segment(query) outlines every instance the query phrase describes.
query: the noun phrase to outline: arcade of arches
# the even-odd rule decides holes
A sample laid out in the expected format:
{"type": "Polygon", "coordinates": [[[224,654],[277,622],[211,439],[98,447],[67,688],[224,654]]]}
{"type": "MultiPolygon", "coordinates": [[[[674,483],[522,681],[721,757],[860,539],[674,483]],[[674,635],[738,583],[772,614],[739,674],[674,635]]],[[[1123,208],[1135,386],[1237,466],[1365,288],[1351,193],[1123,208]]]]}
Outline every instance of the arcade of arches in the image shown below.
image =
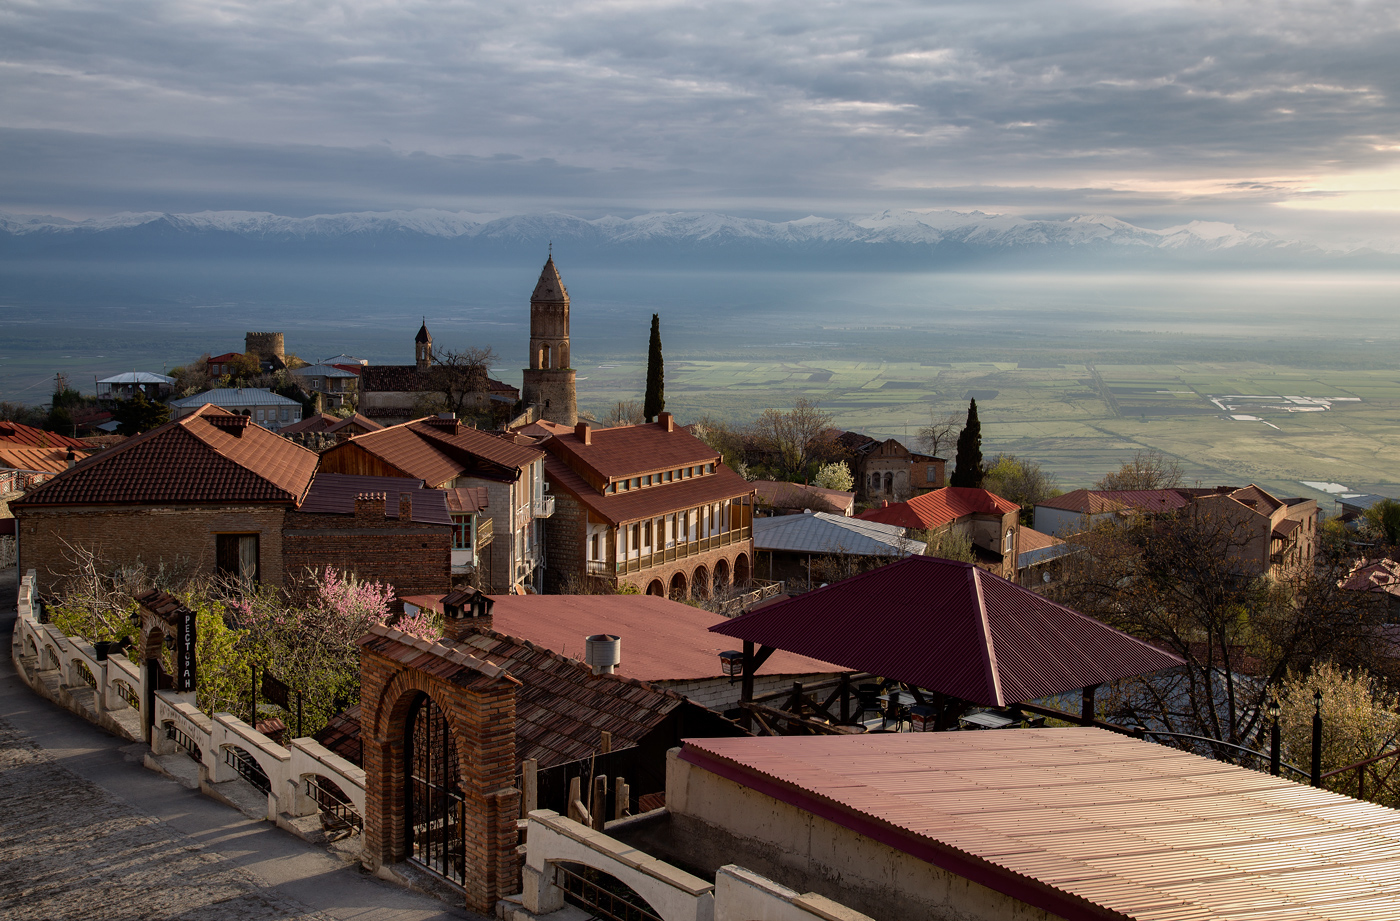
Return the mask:
{"type": "Polygon", "coordinates": [[[646,581],[636,586],[646,594],[684,601],[691,599],[705,601],[721,595],[732,586],[745,586],[752,580],[752,567],[748,552],[740,552],[734,558],[720,557],[710,562],[692,562],[688,568],[683,566],[666,567],[666,571],[640,574],[646,581]]]}

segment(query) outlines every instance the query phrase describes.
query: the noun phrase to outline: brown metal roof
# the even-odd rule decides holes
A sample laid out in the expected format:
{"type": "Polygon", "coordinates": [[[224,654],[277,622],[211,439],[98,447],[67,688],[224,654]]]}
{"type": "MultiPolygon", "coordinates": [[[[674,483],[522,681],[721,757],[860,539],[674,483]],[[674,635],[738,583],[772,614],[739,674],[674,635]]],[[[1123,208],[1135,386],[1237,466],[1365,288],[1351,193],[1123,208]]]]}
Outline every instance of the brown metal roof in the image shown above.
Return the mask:
{"type": "Polygon", "coordinates": [[[411,520],[418,523],[444,525],[451,525],[446,493],[442,490],[425,489],[421,480],[405,478],[365,476],[325,473],[318,473],[314,478],[299,511],[305,513],[354,515],[356,496],[368,493],[386,494],[385,517],[395,519],[399,517],[400,496],[407,494],[411,502],[411,520]]]}
{"type": "MultiPolygon", "coordinates": [[[[9,469],[29,471],[58,473],[67,469],[69,455],[76,450],[70,447],[33,447],[16,443],[0,441],[0,469],[9,469]]],[[[76,458],[87,457],[82,453],[77,453],[76,458]]]]}
{"type": "MultiPolygon", "coordinates": [[[[419,371],[415,365],[372,365],[363,367],[360,376],[359,389],[363,392],[387,392],[394,393],[417,392],[432,392],[437,389],[438,384],[432,376],[419,371]]],[[[519,389],[495,379],[487,378],[487,390],[492,393],[517,393],[519,389]]]]}
{"type": "Polygon", "coordinates": [[[590,429],[590,444],[584,445],[572,428],[541,422],[538,426],[554,436],[544,444],[545,449],[581,471],[591,471],[604,480],[640,475],[682,467],[710,463],[720,466],[721,458],[719,453],[678,425],[668,432],[663,424],[655,423],[590,429]]]}
{"type": "Polygon", "coordinates": [[[0,441],[33,447],[45,448],[50,447],[73,447],[79,450],[92,450],[92,446],[78,439],[7,420],[0,420],[0,441]]]}
{"type": "Polygon", "coordinates": [[[1096,729],[1066,728],[975,732],[915,733],[686,740],[680,758],[1061,917],[1262,921],[1290,919],[1400,919],[1400,865],[1394,854],[1400,835],[1400,812],[1173,749],[1096,729]]]}
{"type": "Polygon", "coordinates": [[[712,631],[902,681],[982,705],[997,706],[1028,701],[1117,679],[1180,665],[1183,660],[970,564],[916,555],[719,624],[712,631]]]}
{"type": "MultiPolygon", "coordinates": [[[[719,653],[732,647],[732,643],[707,631],[716,618],[712,613],[661,597],[644,595],[493,595],[492,617],[495,629],[578,659],[583,656],[586,636],[599,633],[617,635],[622,639],[619,675],[650,681],[714,678],[723,676],[719,653]]],[[[846,670],[842,667],[781,650],[770,657],[759,672],[763,675],[792,674],[828,674],[846,670]]]]}
{"type": "Polygon", "coordinates": [[[172,421],[77,464],[13,504],[17,507],[101,504],[169,504],[223,502],[256,502],[299,503],[305,494],[318,464],[318,454],[208,403],[190,415],[172,421]],[[240,419],[246,423],[236,428],[224,423],[240,419]]]}
{"type": "Polygon", "coordinates": [[[725,465],[717,465],[714,473],[656,486],[607,495],[599,493],[580,475],[557,457],[550,455],[545,459],[545,469],[553,489],[561,489],[575,496],[597,515],[613,525],[661,515],[724,500],[751,495],[753,486],[725,465]]]}
{"type": "Polygon", "coordinates": [[[357,436],[325,452],[350,451],[349,445],[357,446],[405,474],[424,480],[429,486],[439,487],[462,475],[475,475],[485,472],[477,469],[483,461],[498,468],[498,477],[510,473],[509,479],[514,479],[515,472],[545,455],[538,448],[517,443],[514,438],[502,437],[473,429],[454,420],[436,420],[429,417],[357,436]]]}
{"type": "Polygon", "coordinates": [[[383,426],[356,412],[347,418],[324,412],[306,418],[278,429],[281,436],[305,433],[318,433],[333,434],[348,426],[357,426],[368,432],[380,430],[383,426]]]}
{"type": "Polygon", "coordinates": [[[452,513],[471,514],[478,513],[486,509],[489,503],[487,487],[457,487],[443,490],[447,498],[448,511],[452,513]]]}

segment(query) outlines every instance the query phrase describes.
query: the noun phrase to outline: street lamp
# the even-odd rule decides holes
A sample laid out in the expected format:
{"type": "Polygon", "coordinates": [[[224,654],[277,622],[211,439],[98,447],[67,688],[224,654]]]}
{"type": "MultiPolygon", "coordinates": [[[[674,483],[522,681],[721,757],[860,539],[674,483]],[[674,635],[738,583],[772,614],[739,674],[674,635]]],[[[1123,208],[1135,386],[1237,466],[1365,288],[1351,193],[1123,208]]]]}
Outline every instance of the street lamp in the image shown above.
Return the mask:
{"type": "Polygon", "coordinates": [[[1271,698],[1266,709],[1271,720],[1270,739],[1270,774],[1277,777],[1280,773],[1281,762],[1280,717],[1281,709],[1277,698],[1271,698]]]}
{"type": "Polygon", "coordinates": [[[736,678],[743,675],[743,653],[735,650],[729,650],[718,653],[721,660],[722,674],[730,678],[731,685],[736,678]]]}

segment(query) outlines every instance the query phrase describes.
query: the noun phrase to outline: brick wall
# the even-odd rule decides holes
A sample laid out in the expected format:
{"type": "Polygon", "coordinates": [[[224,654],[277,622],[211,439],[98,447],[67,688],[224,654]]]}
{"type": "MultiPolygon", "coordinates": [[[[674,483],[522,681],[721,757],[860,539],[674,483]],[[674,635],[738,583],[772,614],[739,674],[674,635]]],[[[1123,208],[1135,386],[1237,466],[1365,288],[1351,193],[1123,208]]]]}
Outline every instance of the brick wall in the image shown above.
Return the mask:
{"type": "MultiPolygon", "coordinates": [[[[357,511],[355,516],[288,512],[283,533],[284,569],[288,582],[297,583],[327,566],[354,574],[362,580],[384,582],[393,586],[399,595],[444,594],[451,589],[451,527],[418,523],[401,514],[397,519],[385,517],[383,500],[367,503],[357,499],[357,511]]],[[[402,604],[395,598],[394,611],[402,612],[402,604]]]]}
{"type": "Polygon", "coordinates": [[[561,586],[571,575],[581,582],[586,581],[587,537],[588,511],[577,498],[561,490],[553,493],[555,497],[555,510],[553,516],[545,522],[546,557],[548,564],[545,574],[545,592],[558,593],[561,586]]]}
{"type": "Polygon", "coordinates": [[[741,554],[748,555],[750,576],[754,575],[753,564],[753,542],[749,540],[690,556],[680,560],[618,577],[618,584],[633,584],[644,594],[653,580],[660,580],[665,591],[669,597],[671,580],[676,573],[683,573],[686,581],[688,596],[696,597],[695,575],[698,569],[703,566],[712,585],[715,566],[721,559],[727,562],[731,581],[733,583],[737,557],[741,554]]]}
{"type": "Polygon", "coordinates": [[[445,713],[457,751],[462,791],[466,800],[465,859],[465,908],[484,914],[493,914],[496,900],[519,889],[516,820],[519,814],[521,793],[515,787],[515,685],[508,680],[469,680],[470,687],[462,687],[362,648],[361,663],[362,736],[366,777],[366,808],[364,831],[365,862],[371,870],[408,859],[406,815],[406,736],[410,708],[418,692],[429,695],[445,713]]]}
{"type": "Polygon", "coordinates": [[[69,545],[86,548],[109,563],[127,565],[139,562],[152,567],[163,561],[168,565],[190,565],[197,573],[214,573],[217,533],[258,533],[261,582],[280,587],[284,581],[282,532],[286,508],[280,505],[220,506],[181,505],[177,506],[18,508],[21,570],[36,569],[40,594],[52,593],[64,575],[71,570],[69,545]]]}

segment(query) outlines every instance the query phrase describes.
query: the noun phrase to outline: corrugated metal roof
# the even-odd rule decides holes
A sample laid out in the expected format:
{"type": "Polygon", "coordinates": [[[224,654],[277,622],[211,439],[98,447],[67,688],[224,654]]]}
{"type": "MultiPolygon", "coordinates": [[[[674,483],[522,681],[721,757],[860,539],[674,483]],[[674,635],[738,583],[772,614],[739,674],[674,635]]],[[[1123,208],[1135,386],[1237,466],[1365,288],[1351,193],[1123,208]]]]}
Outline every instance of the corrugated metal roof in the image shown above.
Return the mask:
{"type": "Polygon", "coordinates": [[[916,555],[716,625],[713,631],[898,680],[989,707],[1024,702],[1121,678],[1181,665],[1181,659],[969,564],[916,555]]]}
{"type": "Polygon", "coordinates": [[[114,376],[97,381],[98,384],[164,384],[169,385],[174,383],[174,378],[159,374],[147,372],[125,372],[114,376]]]}
{"type": "Polygon", "coordinates": [[[446,494],[449,512],[468,514],[475,514],[487,508],[489,504],[489,495],[487,487],[456,487],[442,490],[446,494]]]}
{"type": "MultiPolygon", "coordinates": [[[[452,525],[444,490],[425,489],[422,480],[406,478],[365,476],[327,473],[317,473],[298,511],[315,514],[355,514],[355,497],[367,493],[386,493],[385,518],[399,519],[400,495],[408,494],[411,502],[411,520],[418,523],[444,525],[452,525]]],[[[296,526],[290,520],[288,526],[296,526]]]]}
{"type": "MultiPolygon", "coordinates": [[[[68,469],[68,452],[76,450],[68,447],[58,447],[42,448],[0,441],[0,469],[9,469],[25,471],[58,473],[68,469]]],[[[86,456],[80,453],[76,457],[81,458],[86,456]]]]}
{"type": "Polygon", "coordinates": [[[604,480],[635,476],[708,463],[721,464],[720,454],[678,424],[669,433],[661,423],[654,423],[590,429],[590,444],[584,445],[572,428],[542,421],[538,427],[554,436],[545,444],[546,450],[562,459],[571,466],[591,471],[604,480]]]}
{"type": "Polygon", "coordinates": [[[847,554],[871,556],[904,556],[923,553],[927,546],[923,542],[906,539],[904,528],[820,512],[753,519],[754,549],[821,554],[847,554]]]}
{"type": "Polygon", "coordinates": [[[4,442],[33,447],[72,447],[82,450],[92,450],[92,446],[78,439],[11,421],[0,419],[0,442],[4,442]]]}
{"type": "Polygon", "coordinates": [[[170,406],[180,408],[197,407],[206,404],[212,404],[221,408],[255,406],[302,406],[299,402],[262,388],[218,388],[201,393],[169,401],[170,406]]]}
{"type": "Polygon", "coordinates": [[[1019,505],[983,489],[963,487],[944,487],[902,502],[871,510],[855,517],[862,519],[916,529],[939,528],[966,517],[977,514],[1002,515],[1019,510],[1019,505]]]}
{"type": "MultiPolygon", "coordinates": [[[[524,639],[570,657],[583,659],[586,635],[611,634],[622,638],[620,675],[650,681],[714,678],[723,674],[718,654],[733,647],[732,643],[707,631],[716,618],[712,613],[661,597],[642,595],[493,595],[492,617],[495,631],[524,639]]],[[[792,674],[826,674],[843,671],[842,667],[781,650],[773,655],[760,670],[761,675],[792,674]]]]}
{"type": "Polygon", "coordinates": [[[219,425],[234,414],[207,404],[188,415],[131,438],[102,453],[81,461],[12,505],[16,507],[92,504],[167,504],[221,502],[260,502],[299,503],[305,494],[318,465],[318,455],[238,416],[239,426],[219,425]]]}
{"type": "Polygon", "coordinates": [[[309,365],[290,371],[294,376],[301,377],[313,376],[339,379],[356,378],[360,377],[356,373],[339,368],[333,365],[322,364],[309,365]]]}
{"type": "Polygon", "coordinates": [[[702,767],[1062,917],[1122,917],[1138,919],[1232,919],[1238,921],[1339,918],[1400,919],[1400,867],[1394,852],[1400,837],[1400,812],[1147,742],[1089,728],[686,740],[680,757],[702,767]]]}

